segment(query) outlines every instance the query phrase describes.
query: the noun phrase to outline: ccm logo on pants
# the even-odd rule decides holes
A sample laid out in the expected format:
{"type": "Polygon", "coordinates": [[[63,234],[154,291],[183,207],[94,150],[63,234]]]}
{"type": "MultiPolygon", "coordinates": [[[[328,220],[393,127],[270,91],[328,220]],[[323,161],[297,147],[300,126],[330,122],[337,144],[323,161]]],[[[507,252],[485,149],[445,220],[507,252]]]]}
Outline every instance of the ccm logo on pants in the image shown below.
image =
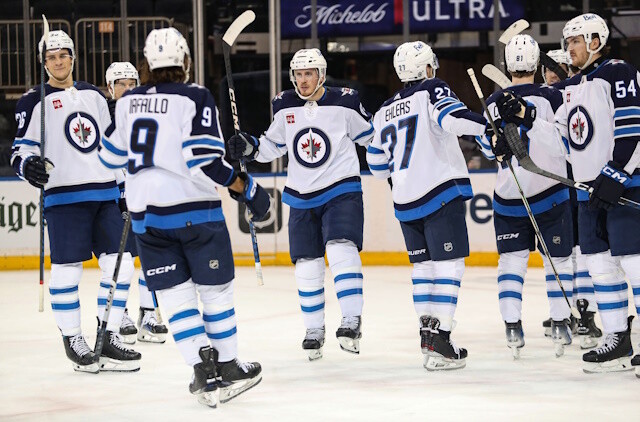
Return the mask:
{"type": "Polygon", "coordinates": [[[497,236],[497,241],[503,240],[516,239],[519,237],[519,233],[510,233],[506,234],[502,234],[497,236]]]}
{"type": "Polygon", "coordinates": [[[149,276],[157,275],[169,272],[170,271],[176,270],[176,264],[173,264],[169,266],[160,267],[152,269],[147,270],[146,275],[149,276]]]}

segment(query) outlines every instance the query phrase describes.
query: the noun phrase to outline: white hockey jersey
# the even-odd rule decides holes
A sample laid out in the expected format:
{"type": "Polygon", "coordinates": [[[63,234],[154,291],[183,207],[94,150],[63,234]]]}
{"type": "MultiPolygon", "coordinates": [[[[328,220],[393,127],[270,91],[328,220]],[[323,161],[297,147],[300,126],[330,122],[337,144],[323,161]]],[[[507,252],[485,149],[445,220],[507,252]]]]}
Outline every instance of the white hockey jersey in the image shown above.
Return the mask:
{"type": "Polygon", "coordinates": [[[274,117],[270,127],[260,138],[260,145],[256,160],[260,162],[269,162],[288,153],[288,173],[282,198],[283,202],[294,208],[303,209],[313,208],[324,204],[336,196],[350,192],[362,192],[358,157],[355,147],[355,143],[365,146],[369,143],[373,135],[373,128],[370,122],[371,116],[360,103],[358,92],[349,88],[325,87],[325,93],[318,102],[301,100],[293,89],[279,93],[272,101],[274,117]]]}
{"type": "Polygon", "coordinates": [[[375,137],[367,150],[367,161],[372,174],[379,178],[392,178],[392,193],[396,217],[401,221],[415,220],[429,215],[456,198],[470,199],[473,195],[466,164],[458,142],[458,135],[482,135],[485,131],[486,120],[480,115],[471,111],[458,99],[445,82],[439,79],[429,79],[398,91],[395,96],[385,102],[374,116],[375,137]]]}
{"type": "MultiPolygon", "coordinates": [[[[73,87],[66,89],[55,88],[45,84],[45,155],[55,166],[50,172],[49,180],[45,187],[44,207],[81,202],[115,200],[119,195],[113,170],[106,169],[99,163],[97,149],[102,135],[111,122],[106,100],[103,94],[94,86],[85,82],[75,82],[73,87]]],[[[41,122],[40,85],[23,94],[16,107],[17,132],[13,145],[11,162],[17,174],[23,179],[23,164],[25,159],[32,155],[40,155],[41,122]]]]}
{"type": "MultiPolygon", "coordinates": [[[[555,117],[556,125],[560,132],[563,142],[554,144],[559,150],[569,154],[574,176],[576,181],[588,183],[593,181],[609,161],[613,161],[620,165],[627,173],[633,175],[630,187],[640,187],[640,149],[638,145],[640,138],[640,73],[631,65],[621,60],[610,60],[601,58],[581,73],[564,82],[564,105],[558,109],[555,117]]],[[[578,200],[583,201],[588,200],[588,193],[578,190],[578,200]]]]}
{"type": "MultiPolygon", "coordinates": [[[[523,127],[519,128],[520,135],[524,141],[528,143],[528,151],[531,158],[540,168],[563,177],[567,177],[567,164],[562,153],[546,147],[546,141],[555,139],[557,143],[562,141],[554,125],[554,116],[556,111],[562,104],[562,94],[557,88],[535,84],[521,84],[513,86],[508,89],[536,107],[536,118],[530,131],[523,127]]],[[[570,196],[569,189],[556,181],[527,171],[520,167],[516,158],[512,156],[511,164],[534,214],[546,212],[555,205],[569,200],[570,196]]],[[[505,162],[499,164],[493,203],[494,212],[502,215],[516,217],[527,217],[527,211],[523,204],[515,181],[505,162]]],[[[500,90],[491,95],[486,103],[494,121],[501,123],[500,116],[495,102],[504,90],[500,90]]],[[[490,140],[486,137],[476,139],[484,155],[489,159],[496,159],[490,147],[490,140]]]]}
{"type": "Polygon", "coordinates": [[[208,89],[195,84],[168,83],[155,86],[141,86],[126,93],[117,103],[114,123],[108,129],[101,143],[99,151],[100,160],[106,167],[113,168],[127,167],[126,190],[127,204],[131,214],[133,232],[144,233],[147,227],[163,229],[174,229],[207,222],[224,220],[220,199],[215,186],[227,186],[233,182],[236,176],[232,167],[223,160],[225,148],[219,123],[219,115],[212,96],[208,89]]]}

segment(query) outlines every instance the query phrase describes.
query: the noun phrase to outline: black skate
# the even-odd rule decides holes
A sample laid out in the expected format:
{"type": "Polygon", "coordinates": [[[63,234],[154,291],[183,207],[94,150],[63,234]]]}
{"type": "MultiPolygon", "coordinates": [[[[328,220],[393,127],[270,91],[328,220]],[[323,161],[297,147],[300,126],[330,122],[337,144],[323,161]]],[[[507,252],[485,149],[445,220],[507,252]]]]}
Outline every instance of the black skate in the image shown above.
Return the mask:
{"type": "Polygon", "coordinates": [[[99,373],[99,367],[95,359],[95,355],[86,342],[85,338],[80,334],[73,336],[63,336],[63,341],[67,357],[73,362],[73,369],[80,372],[99,373]]]}
{"type": "Polygon", "coordinates": [[[428,353],[425,360],[424,366],[428,371],[459,369],[463,368],[466,364],[467,350],[463,348],[458,348],[450,338],[450,331],[439,330],[440,321],[436,317],[431,317],[429,321],[429,329],[432,333],[428,337],[428,341],[427,345],[428,353]]]}
{"type": "Polygon", "coordinates": [[[514,359],[519,359],[520,355],[520,350],[525,344],[523,331],[521,322],[520,320],[514,323],[505,322],[506,327],[505,331],[507,342],[507,346],[511,349],[512,353],[514,359]]]}
{"type": "Polygon", "coordinates": [[[325,338],[325,327],[319,328],[311,328],[306,330],[306,334],[304,339],[302,343],[302,348],[308,352],[308,357],[310,361],[313,361],[322,358],[323,355],[322,350],[324,344],[325,338]]]}
{"type": "Polygon", "coordinates": [[[636,355],[631,359],[631,365],[635,367],[635,371],[636,377],[640,378],[640,354],[636,355]]]}
{"type": "Polygon", "coordinates": [[[166,341],[166,337],[168,333],[168,329],[165,325],[158,323],[155,310],[152,308],[142,308],[141,306],[138,321],[139,330],[137,334],[137,339],[144,342],[159,343],[163,343],[166,341]]]}
{"type": "Polygon", "coordinates": [[[261,365],[256,362],[241,362],[237,359],[227,362],[217,363],[217,373],[220,389],[220,402],[225,403],[229,401],[258,384],[262,380],[261,369],[261,365]]]}
{"type": "Polygon", "coordinates": [[[585,373],[600,373],[624,371],[632,370],[630,358],[633,354],[633,350],[631,342],[631,324],[634,317],[629,315],[628,320],[628,328],[624,331],[607,334],[602,344],[598,347],[588,352],[583,355],[583,361],[588,363],[582,368],[585,373]]]}
{"type": "MultiPolygon", "coordinates": [[[[431,337],[434,336],[433,335],[430,329],[430,325],[431,317],[427,315],[424,315],[419,318],[420,324],[420,330],[421,346],[421,350],[424,355],[429,355],[429,345],[432,341],[431,337]]],[[[428,359],[427,357],[424,359],[428,359]]],[[[426,360],[425,361],[426,366],[426,360]]]]}
{"type": "Polygon", "coordinates": [[[121,336],[117,333],[107,330],[105,333],[104,345],[99,360],[100,370],[105,371],[130,372],[138,371],[140,367],[141,354],[131,349],[124,347],[121,336]]]}
{"type": "Polygon", "coordinates": [[[359,341],[362,336],[361,329],[361,316],[354,316],[350,317],[342,317],[341,325],[336,332],[336,336],[340,344],[341,349],[349,353],[359,354],[360,350],[359,345],[359,341]]]}
{"type": "Polygon", "coordinates": [[[552,334],[552,339],[554,344],[556,357],[560,357],[564,355],[564,346],[572,344],[571,331],[571,323],[569,319],[563,319],[565,320],[558,321],[552,320],[551,328],[552,334]]]}
{"type": "Polygon", "coordinates": [[[596,312],[587,311],[589,303],[587,299],[578,299],[576,304],[581,316],[577,330],[580,340],[580,347],[583,349],[589,349],[597,346],[598,338],[602,337],[602,331],[596,326],[594,317],[596,312]]]}
{"type": "Polygon", "coordinates": [[[218,353],[216,349],[207,346],[200,348],[199,352],[202,362],[194,365],[194,373],[188,390],[193,394],[197,396],[199,403],[213,408],[217,408],[217,399],[215,393],[218,387],[218,383],[216,377],[216,368],[218,353]]]}
{"type": "Polygon", "coordinates": [[[125,309],[119,332],[123,339],[123,343],[130,344],[135,344],[136,339],[136,335],[138,331],[135,326],[134,322],[130,317],[128,313],[128,309],[125,309]]]}
{"type": "Polygon", "coordinates": [[[542,325],[544,329],[544,333],[545,337],[547,337],[551,338],[551,323],[552,319],[550,317],[542,322],[542,325]]]}

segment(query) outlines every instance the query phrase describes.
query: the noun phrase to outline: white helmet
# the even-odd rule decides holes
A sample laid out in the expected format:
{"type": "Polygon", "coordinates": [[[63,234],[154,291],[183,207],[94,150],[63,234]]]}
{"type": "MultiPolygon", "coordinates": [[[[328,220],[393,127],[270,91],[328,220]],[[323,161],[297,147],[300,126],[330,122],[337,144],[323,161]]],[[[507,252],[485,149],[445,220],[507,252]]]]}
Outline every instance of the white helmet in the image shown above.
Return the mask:
{"type": "Polygon", "coordinates": [[[438,60],[430,46],[421,41],[409,42],[400,45],[396,50],[394,57],[394,67],[401,82],[407,82],[421,80],[427,78],[427,73],[426,66],[429,65],[433,70],[433,77],[435,77],[435,73],[439,66],[438,60]]]}
{"type": "Polygon", "coordinates": [[[188,80],[190,66],[190,51],[186,40],[180,32],[174,28],[163,28],[161,29],[155,29],[150,32],[146,39],[145,46],[143,52],[149,66],[149,70],[171,67],[180,67],[184,69],[187,76],[185,82],[188,80]],[[189,57],[189,61],[185,69],[185,55],[189,57]]]}
{"type": "Polygon", "coordinates": [[[535,72],[539,64],[540,50],[537,42],[529,35],[519,34],[510,39],[505,48],[505,59],[508,72],[535,72]]]}
{"type": "Polygon", "coordinates": [[[590,55],[586,63],[580,69],[586,68],[591,63],[593,54],[597,53],[606,45],[610,32],[606,23],[600,16],[592,13],[588,13],[576,17],[567,22],[563,29],[563,33],[562,46],[564,50],[568,50],[567,40],[568,38],[582,35],[586,44],[587,51],[590,55]],[[590,44],[596,34],[600,40],[600,46],[593,52],[590,48],[590,44]]]}
{"type": "MultiPolygon", "coordinates": [[[[49,32],[46,49],[48,51],[57,51],[61,49],[69,49],[71,53],[73,60],[76,58],[75,53],[74,43],[72,39],[68,35],[68,34],[61,30],[55,30],[49,32]]],[[[42,47],[44,40],[44,34],[40,40],[38,44],[38,56],[41,62],[42,60],[42,47]]]]}
{"type": "Polygon", "coordinates": [[[296,52],[290,62],[290,79],[298,96],[303,99],[306,100],[312,97],[320,88],[326,80],[327,63],[320,50],[316,48],[310,49],[301,49],[296,52]],[[316,87],[312,94],[306,97],[301,95],[296,83],[295,70],[302,70],[304,69],[317,69],[319,79],[316,87]]]}
{"type": "Polygon", "coordinates": [[[110,94],[113,96],[114,95],[113,88],[114,83],[118,80],[123,79],[135,79],[137,87],[140,84],[138,71],[136,69],[130,62],[113,62],[106,71],[105,76],[106,83],[110,94]]]}
{"type": "MultiPolygon", "coordinates": [[[[569,66],[571,63],[568,53],[561,49],[554,50],[550,50],[546,55],[559,64],[563,64],[569,66]]],[[[542,68],[542,76],[545,83],[549,84],[546,77],[546,72],[547,68],[546,68],[543,63],[542,68]]]]}

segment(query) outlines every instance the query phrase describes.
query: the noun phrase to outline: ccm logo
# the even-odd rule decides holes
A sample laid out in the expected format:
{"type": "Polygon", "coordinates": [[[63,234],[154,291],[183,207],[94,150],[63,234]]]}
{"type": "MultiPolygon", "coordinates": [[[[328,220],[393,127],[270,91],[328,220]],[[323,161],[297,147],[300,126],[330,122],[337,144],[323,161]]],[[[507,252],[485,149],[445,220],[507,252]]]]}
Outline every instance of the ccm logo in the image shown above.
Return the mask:
{"type": "Polygon", "coordinates": [[[519,233],[510,233],[506,234],[498,235],[496,239],[497,239],[497,241],[503,240],[516,239],[519,237],[519,233]]]}
{"type": "Polygon", "coordinates": [[[176,270],[176,264],[173,264],[169,266],[160,267],[152,269],[147,270],[146,275],[149,276],[157,275],[169,272],[170,271],[176,270]]]}
{"type": "Polygon", "coordinates": [[[608,176],[614,180],[618,181],[623,184],[627,182],[628,178],[624,175],[609,166],[605,166],[602,170],[603,173],[608,176]]]}

